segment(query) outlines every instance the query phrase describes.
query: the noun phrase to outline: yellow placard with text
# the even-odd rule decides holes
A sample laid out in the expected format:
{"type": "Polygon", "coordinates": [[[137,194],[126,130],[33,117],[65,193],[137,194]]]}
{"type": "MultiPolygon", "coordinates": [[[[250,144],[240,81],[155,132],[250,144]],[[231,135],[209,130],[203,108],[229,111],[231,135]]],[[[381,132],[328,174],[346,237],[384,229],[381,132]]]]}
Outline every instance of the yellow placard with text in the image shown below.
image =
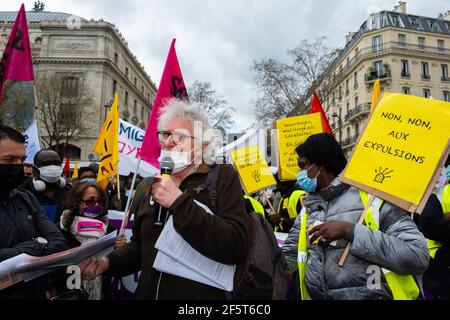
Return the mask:
{"type": "Polygon", "coordinates": [[[279,171],[279,177],[281,181],[296,180],[296,177],[300,169],[297,162],[297,156],[295,149],[298,145],[304,142],[311,135],[323,132],[320,113],[314,113],[310,114],[282,119],[276,121],[275,124],[277,136],[278,161],[279,171]]]}
{"type": "Polygon", "coordinates": [[[413,96],[394,93],[385,93],[372,113],[365,130],[359,139],[352,156],[343,175],[343,181],[355,185],[368,192],[372,191],[383,199],[383,194],[392,196],[400,202],[399,206],[411,212],[415,212],[420,203],[427,200],[424,196],[436,174],[437,168],[447,151],[450,137],[450,103],[413,96]]]}
{"type": "Polygon", "coordinates": [[[262,155],[260,148],[257,146],[252,146],[250,147],[246,147],[242,149],[232,151],[230,154],[232,158],[234,165],[237,170],[244,190],[248,196],[258,191],[277,184],[276,181],[271,172],[267,163],[262,155]]]}

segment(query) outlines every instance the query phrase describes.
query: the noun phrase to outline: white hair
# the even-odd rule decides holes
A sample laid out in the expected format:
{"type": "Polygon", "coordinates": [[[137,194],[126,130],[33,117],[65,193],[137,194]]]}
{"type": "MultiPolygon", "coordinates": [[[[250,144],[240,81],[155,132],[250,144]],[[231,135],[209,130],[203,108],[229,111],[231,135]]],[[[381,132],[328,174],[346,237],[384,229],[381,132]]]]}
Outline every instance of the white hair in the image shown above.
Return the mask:
{"type": "MultiPolygon", "coordinates": [[[[161,110],[158,123],[158,131],[162,131],[170,120],[177,118],[188,120],[191,123],[193,130],[195,125],[201,124],[201,129],[202,137],[195,136],[196,139],[207,145],[203,153],[204,161],[209,164],[213,163],[214,155],[213,157],[217,142],[217,136],[215,133],[216,130],[211,126],[208,118],[201,105],[196,102],[189,102],[174,98],[169,100],[161,110]]],[[[194,130],[194,136],[199,133],[194,130]]]]}

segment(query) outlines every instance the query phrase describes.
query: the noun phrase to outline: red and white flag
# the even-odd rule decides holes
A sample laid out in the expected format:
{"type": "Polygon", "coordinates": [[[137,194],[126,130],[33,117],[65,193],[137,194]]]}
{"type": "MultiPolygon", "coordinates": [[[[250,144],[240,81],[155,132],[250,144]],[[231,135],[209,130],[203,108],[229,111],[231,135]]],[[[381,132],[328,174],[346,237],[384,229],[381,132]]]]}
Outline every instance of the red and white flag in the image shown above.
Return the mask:
{"type": "Polygon", "coordinates": [[[170,98],[187,98],[187,91],[184,82],[174,46],[176,40],[173,38],[170,48],[162,76],[148,123],[142,144],[142,148],[140,152],[141,159],[149,163],[158,169],[161,166],[157,160],[160,155],[160,145],[157,136],[157,128],[160,112],[170,98]]]}

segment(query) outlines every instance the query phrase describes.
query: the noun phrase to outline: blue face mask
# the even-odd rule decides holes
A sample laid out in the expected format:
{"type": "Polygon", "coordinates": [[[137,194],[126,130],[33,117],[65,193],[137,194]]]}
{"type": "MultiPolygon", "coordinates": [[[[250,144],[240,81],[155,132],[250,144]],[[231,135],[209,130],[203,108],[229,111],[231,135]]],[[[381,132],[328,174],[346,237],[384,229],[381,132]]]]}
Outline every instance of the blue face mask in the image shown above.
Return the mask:
{"type": "Polygon", "coordinates": [[[319,172],[316,176],[315,178],[309,178],[308,175],[308,171],[312,166],[312,164],[309,168],[301,171],[297,174],[297,182],[301,189],[305,191],[310,193],[315,191],[317,187],[317,176],[319,175],[320,171],[319,172]]]}
{"type": "Polygon", "coordinates": [[[92,183],[96,183],[96,179],[94,178],[88,177],[90,178],[84,178],[79,181],[81,182],[92,183]]]}
{"type": "Polygon", "coordinates": [[[445,171],[445,175],[447,179],[450,179],[450,165],[446,167],[445,171]]]}

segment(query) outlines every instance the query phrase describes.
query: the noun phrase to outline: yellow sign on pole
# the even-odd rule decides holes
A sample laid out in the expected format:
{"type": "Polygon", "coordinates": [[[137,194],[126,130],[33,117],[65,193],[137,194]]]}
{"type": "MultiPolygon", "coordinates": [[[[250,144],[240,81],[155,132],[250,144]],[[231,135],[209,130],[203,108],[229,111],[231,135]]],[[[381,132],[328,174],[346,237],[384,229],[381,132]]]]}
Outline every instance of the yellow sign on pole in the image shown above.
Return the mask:
{"type": "Polygon", "coordinates": [[[246,147],[242,149],[232,151],[230,154],[232,158],[234,165],[237,170],[243,187],[246,194],[250,195],[258,191],[277,184],[273,176],[266,161],[262,155],[260,148],[257,146],[252,146],[250,147],[246,147]]]}
{"type": "Polygon", "coordinates": [[[352,156],[344,172],[342,181],[355,186],[376,196],[391,202],[408,211],[420,213],[427,200],[438,177],[440,164],[444,162],[450,150],[450,103],[413,96],[394,93],[384,93],[370,117],[368,124],[358,141],[352,156]]]}
{"type": "Polygon", "coordinates": [[[297,156],[295,152],[295,148],[306,140],[311,135],[323,132],[320,113],[314,113],[305,115],[276,120],[275,127],[277,136],[278,166],[279,177],[281,181],[296,180],[297,173],[300,171],[297,161],[297,156]]]}

